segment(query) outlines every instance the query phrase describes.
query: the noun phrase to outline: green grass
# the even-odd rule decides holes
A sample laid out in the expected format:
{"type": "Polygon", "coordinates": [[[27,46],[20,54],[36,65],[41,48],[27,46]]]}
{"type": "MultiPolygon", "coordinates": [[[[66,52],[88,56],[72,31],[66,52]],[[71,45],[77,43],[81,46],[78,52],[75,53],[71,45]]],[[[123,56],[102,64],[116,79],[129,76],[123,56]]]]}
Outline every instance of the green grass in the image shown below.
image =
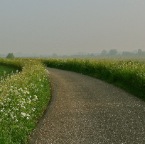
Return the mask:
{"type": "Polygon", "coordinates": [[[73,71],[87,75],[97,78],[98,78],[113,84],[140,98],[144,100],[145,100],[145,62],[134,60],[106,60],[95,60],[75,59],[52,59],[46,60],[42,60],[48,67],[52,67],[61,69],[73,71]]]}
{"type": "Polygon", "coordinates": [[[10,66],[12,67],[4,65],[2,65],[0,64],[0,78],[3,77],[7,76],[9,74],[15,73],[17,70],[17,68],[15,67],[10,66]]]}
{"type": "Polygon", "coordinates": [[[26,59],[17,59],[13,60],[2,60],[3,63],[6,63],[7,67],[8,65],[19,66],[22,70],[22,71],[12,75],[7,76],[5,79],[0,82],[0,143],[3,144],[15,144],[26,143],[28,142],[28,138],[31,133],[36,126],[37,123],[39,119],[43,114],[44,110],[45,110],[50,99],[50,90],[48,74],[43,64],[36,60],[26,59]]]}

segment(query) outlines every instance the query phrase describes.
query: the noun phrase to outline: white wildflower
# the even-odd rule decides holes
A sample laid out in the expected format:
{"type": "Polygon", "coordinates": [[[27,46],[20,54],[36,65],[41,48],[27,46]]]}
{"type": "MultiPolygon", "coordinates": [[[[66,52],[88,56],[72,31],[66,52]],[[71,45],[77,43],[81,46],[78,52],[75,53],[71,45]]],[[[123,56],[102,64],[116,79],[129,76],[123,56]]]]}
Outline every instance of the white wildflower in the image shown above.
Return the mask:
{"type": "Polygon", "coordinates": [[[24,118],[27,114],[23,112],[22,113],[21,111],[21,114],[24,118]]]}

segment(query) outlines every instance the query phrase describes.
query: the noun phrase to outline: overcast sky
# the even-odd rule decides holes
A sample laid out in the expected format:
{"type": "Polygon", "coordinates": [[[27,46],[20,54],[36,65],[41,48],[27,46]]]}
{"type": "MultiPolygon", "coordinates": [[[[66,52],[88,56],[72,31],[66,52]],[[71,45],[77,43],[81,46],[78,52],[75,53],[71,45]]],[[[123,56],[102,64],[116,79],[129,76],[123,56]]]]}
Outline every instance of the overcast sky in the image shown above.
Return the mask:
{"type": "Polygon", "coordinates": [[[17,52],[25,53],[46,54],[50,54],[54,53],[59,54],[72,54],[80,52],[89,53],[95,53],[100,51],[104,49],[108,50],[112,49],[125,50],[131,50],[140,49],[145,50],[145,0],[0,0],[0,53],[17,52]]]}

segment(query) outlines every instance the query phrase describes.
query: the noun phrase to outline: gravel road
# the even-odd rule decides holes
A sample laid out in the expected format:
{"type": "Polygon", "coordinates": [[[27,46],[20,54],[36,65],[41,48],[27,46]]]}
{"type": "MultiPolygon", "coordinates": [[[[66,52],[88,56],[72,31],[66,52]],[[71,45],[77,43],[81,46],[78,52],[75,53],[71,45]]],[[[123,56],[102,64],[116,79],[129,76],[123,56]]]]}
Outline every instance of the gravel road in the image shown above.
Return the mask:
{"type": "Polygon", "coordinates": [[[145,144],[145,103],[137,98],[127,93],[122,90],[111,85],[91,77],[71,72],[49,68],[50,75],[52,86],[52,98],[51,102],[48,107],[47,111],[45,115],[40,121],[36,129],[31,137],[30,143],[33,144],[145,144]]]}

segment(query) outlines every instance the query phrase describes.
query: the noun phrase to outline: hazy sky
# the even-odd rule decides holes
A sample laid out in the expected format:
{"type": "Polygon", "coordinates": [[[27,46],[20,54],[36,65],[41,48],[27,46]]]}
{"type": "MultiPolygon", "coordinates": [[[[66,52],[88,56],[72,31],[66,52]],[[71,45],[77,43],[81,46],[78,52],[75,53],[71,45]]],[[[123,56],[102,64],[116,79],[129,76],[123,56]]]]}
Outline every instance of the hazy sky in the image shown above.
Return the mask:
{"type": "Polygon", "coordinates": [[[145,50],[145,0],[0,0],[0,53],[17,52],[25,53],[48,54],[56,53],[59,54],[67,54],[80,52],[89,53],[95,53],[100,51],[103,49],[109,50],[110,49],[127,50],[131,50],[140,49],[145,50]]]}

